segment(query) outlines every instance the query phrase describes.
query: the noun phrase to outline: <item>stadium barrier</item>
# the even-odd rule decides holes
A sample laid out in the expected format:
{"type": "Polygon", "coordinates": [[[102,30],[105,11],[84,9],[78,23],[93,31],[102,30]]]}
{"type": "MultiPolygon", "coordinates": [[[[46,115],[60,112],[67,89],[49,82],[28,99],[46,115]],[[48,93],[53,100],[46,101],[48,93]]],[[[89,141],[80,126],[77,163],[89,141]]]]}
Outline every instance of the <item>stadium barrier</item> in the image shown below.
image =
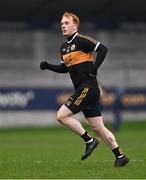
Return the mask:
{"type": "MultiPolygon", "coordinates": [[[[0,110],[6,111],[25,110],[27,111],[32,110],[57,110],[61,105],[61,104],[65,102],[68,97],[73,93],[73,89],[69,88],[0,88],[0,110]]],[[[122,109],[126,111],[139,111],[146,110],[146,88],[124,88],[126,89],[120,88],[106,88],[106,93],[102,99],[101,98],[101,103],[103,110],[107,111],[111,110],[116,106],[118,109],[118,106],[122,105],[122,109]]]]}
{"type": "MultiPolygon", "coordinates": [[[[50,88],[46,87],[38,88],[32,88],[28,87],[24,88],[12,88],[5,87],[7,88],[0,88],[0,126],[13,125],[34,125],[39,125],[56,124],[56,121],[53,120],[56,119],[56,112],[59,108],[73,92],[73,89],[69,88],[50,88]]],[[[101,107],[104,112],[110,112],[115,110],[120,109],[125,112],[126,111],[137,112],[141,111],[146,112],[146,88],[124,88],[126,89],[121,88],[109,87],[111,88],[106,88],[106,92],[103,98],[101,98],[101,107]]]]}

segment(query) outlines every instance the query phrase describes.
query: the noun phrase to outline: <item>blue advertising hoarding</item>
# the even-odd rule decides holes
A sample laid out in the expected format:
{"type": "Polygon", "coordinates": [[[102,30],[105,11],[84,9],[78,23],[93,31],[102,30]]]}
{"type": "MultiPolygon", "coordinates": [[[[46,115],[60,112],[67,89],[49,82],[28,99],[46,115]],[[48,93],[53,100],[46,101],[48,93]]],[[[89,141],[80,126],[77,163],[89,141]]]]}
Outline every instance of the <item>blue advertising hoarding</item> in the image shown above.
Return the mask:
{"type": "MultiPolygon", "coordinates": [[[[24,88],[14,88],[10,87],[12,88],[0,88],[0,110],[4,111],[11,110],[57,110],[66,100],[73,92],[73,89],[69,88],[32,88],[28,87],[24,88]]],[[[102,99],[101,98],[101,103],[102,109],[106,111],[111,110],[114,108],[121,108],[124,110],[133,111],[138,110],[146,111],[146,88],[128,88],[124,89],[114,88],[106,88],[106,93],[102,99]]]]}

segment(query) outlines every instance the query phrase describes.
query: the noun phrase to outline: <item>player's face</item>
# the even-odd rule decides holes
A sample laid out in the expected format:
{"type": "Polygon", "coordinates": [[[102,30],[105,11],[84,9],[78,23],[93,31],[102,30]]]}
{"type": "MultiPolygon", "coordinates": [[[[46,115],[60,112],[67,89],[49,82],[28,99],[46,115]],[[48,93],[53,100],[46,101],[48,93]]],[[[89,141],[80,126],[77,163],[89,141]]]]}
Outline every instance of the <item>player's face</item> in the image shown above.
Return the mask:
{"type": "Polygon", "coordinates": [[[71,35],[75,32],[77,31],[77,26],[73,21],[72,17],[68,17],[64,16],[61,21],[61,26],[62,34],[67,37],[71,35]]]}

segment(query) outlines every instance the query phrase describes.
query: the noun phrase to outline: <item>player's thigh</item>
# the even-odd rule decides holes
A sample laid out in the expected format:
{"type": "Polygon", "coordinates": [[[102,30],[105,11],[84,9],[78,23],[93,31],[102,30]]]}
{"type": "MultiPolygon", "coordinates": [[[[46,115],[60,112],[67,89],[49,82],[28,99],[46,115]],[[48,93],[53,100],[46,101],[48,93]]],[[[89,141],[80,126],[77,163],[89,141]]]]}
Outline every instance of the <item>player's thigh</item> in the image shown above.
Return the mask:
{"type": "Polygon", "coordinates": [[[76,90],[74,94],[68,98],[68,100],[63,104],[74,114],[75,114],[81,111],[85,108],[88,103],[89,95],[90,97],[89,92],[90,94],[89,90],[90,92],[89,88],[84,88],[84,87],[82,88],[78,88],[80,89],[76,90]]]}
{"type": "Polygon", "coordinates": [[[83,109],[83,113],[86,118],[93,117],[97,117],[101,116],[101,112],[100,105],[98,101],[99,100],[95,101],[94,99],[92,100],[96,102],[94,102],[89,104],[83,109]]]}
{"type": "Polygon", "coordinates": [[[63,119],[67,117],[69,117],[73,115],[72,111],[63,104],[60,108],[57,113],[57,118],[58,120],[63,119]]]}

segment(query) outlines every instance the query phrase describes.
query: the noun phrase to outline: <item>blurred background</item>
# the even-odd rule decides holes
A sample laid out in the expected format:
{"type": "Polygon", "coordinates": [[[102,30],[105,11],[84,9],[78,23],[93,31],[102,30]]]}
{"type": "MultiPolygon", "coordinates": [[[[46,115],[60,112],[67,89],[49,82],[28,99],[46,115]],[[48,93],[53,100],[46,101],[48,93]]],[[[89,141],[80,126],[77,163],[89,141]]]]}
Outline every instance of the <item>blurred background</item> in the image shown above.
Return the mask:
{"type": "Polygon", "coordinates": [[[0,127],[33,126],[37,126],[56,125],[56,111],[70,94],[73,91],[72,84],[68,75],[58,74],[48,71],[41,71],[39,65],[42,60],[46,60],[53,64],[60,64],[60,46],[65,40],[60,31],[60,20],[64,11],[69,11],[77,14],[80,18],[80,28],[78,32],[91,36],[106,45],[109,49],[108,54],[98,73],[98,79],[104,88],[105,95],[101,101],[105,121],[116,121],[115,128],[119,128],[121,119],[124,121],[131,120],[138,120],[145,119],[146,111],[146,20],[146,1],[144,0],[63,0],[0,0],[0,127]],[[121,115],[121,108],[122,110],[122,118],[121,115]]]}

